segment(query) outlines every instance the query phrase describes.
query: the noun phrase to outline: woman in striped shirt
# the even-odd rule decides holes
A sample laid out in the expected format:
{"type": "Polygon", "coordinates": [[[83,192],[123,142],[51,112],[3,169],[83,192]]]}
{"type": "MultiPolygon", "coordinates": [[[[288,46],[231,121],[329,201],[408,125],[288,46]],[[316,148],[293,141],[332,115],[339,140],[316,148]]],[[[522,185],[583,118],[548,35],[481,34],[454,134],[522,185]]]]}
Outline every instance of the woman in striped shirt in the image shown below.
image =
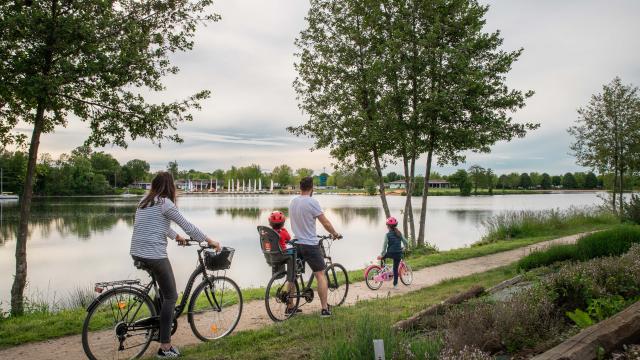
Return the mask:
{"type": "Polygon", "coordinates": [[[212,247],[220,250],[220,244],[205,235],[196,227],[184,218],[175,205],[176,199],[176,188],[172,175],[167,172],[159,172],[152,181],[151,189],[139,204],[136,212],[130,252],[134,260],[141,262],[150,270],[158,283],[163,299],[160,314],[160,339],[161,345],[157,355],[158,358],[171,358],[180,356],[179,351],[171,345],[171,326],[173,319],[175,305],[178,296],[173,271],[167,255],[167,238],[175,240],[181,245],[186,242],[185,238],[177,234],[170,226],[171,220],[179,226],[193,239],[201,242],[206,241],[212,247]]]}

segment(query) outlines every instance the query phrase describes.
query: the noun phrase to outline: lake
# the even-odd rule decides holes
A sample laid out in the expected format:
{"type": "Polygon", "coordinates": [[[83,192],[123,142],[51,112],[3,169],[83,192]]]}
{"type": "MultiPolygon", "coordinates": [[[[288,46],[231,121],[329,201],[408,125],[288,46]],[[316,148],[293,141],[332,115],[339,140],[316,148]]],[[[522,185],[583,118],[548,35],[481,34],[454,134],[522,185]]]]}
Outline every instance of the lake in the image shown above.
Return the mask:
{"type": "MultiPolygon", "coordinates": [[[[113,197],[94,198],[54,198],[34,200],[28,245],[28,295],[35,299],[53,302],[67,296],[70,291],[78,287],[92,287],[95,282],[131,278],[145,278],[144,274],[134,269],[129,253],[129,248],[135,210],[139,198],[113,197]]],[[[292,196],[278,195],[189,195],[178,198],[178,206],[187,218],[208,235],[236,249],[232,267],[227,273],[242,287],[264,287],[272,274],[259,248],[256,225],[267,225],[266,219],[271,211],[286,209],[292,196]]],[[[601,203],[597,193],[561,193],[555,194],[475,196],[468,197],[450,196],[430,196],[427,218],[427,240],[442,250],[467,246],[478,240],[484,232],[481,221],[500,212],[528,209],[533,210],[590,206],[601,203]]],[[[338,231],[344,235],[344,239],[334,242],[331,253],[335,262],[341,263],[351,270],[361,268],[373,260],[380,252],[385,231],[384,216],[378,197],[331,195],[315,195],[338,231]]],[[[15,233],[18,221],[18,203],[0,203],[0,307],[7,309],[15,268],[15,233]]],[[[178,285],[182,288],[196,264],[195,247],[181,248],[170,242],[168,250],[178,285]]],[[[392,214],[400,219],[404,204],[404,197],[393,196],[388,198],[392,214]]],[[[414,198],[414,209],[420,208],[420,198],[414,198]]],[[[323,233],[318,223],[319,233],[323,233]]]]}

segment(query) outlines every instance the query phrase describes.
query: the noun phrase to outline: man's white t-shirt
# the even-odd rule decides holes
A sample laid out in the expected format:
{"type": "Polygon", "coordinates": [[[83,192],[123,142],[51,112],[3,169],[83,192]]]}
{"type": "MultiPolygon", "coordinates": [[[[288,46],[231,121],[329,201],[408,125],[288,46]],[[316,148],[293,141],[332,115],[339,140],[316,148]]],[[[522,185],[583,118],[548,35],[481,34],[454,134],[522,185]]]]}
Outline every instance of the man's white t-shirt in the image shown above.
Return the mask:
{"type": "Polygon", "coordinates": [[[297,244],[313,245],[317,245],[319,241],[316,232],[316,218],[323,214],[322,208],[316,199],[308,195],[299,195],[292,199],[289,206],[289,213],[291,228],[295,239],[298,239],[297,244]]]}

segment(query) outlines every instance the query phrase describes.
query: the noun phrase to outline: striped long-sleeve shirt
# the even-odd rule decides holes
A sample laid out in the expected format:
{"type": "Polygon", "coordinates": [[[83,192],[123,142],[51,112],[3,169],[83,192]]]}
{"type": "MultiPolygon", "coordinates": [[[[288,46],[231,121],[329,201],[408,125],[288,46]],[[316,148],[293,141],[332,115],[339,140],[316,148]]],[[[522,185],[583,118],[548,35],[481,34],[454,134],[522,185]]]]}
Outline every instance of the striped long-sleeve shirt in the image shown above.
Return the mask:
{"type": "Polygon", "coordinates": [[[136,212],[134,226],[131,243],[130,254],[138,257],[150,259],[158,259],[167,258],[167,238],[175,239],[177,234],[170,226],[171,221],[175,222],[178,226],[184,230],[192,239],[200,241],[206,241],[207,237],[195,226],[185,219],[171,200],[166,198],[156,198],[155,205],[144,208],[138,208],[136,212]]]}

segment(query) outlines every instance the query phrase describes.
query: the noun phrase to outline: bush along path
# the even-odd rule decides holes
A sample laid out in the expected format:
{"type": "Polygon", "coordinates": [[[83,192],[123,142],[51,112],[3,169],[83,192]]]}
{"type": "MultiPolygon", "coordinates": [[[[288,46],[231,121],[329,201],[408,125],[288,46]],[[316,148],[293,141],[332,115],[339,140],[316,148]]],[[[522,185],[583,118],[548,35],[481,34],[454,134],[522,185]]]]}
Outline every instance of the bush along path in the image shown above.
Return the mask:
{"type": "MultiPolygon", "coordinates": [[[[350,284],[346,305],[354,305],[360,300],[402,295],[411,291],[431,286],[448,279],[457,278],[490,270],[510,264],[520,259],[533,251],[556,244],[563,244],[574,243],[583,233],[560,238],[490,255],[463,260],[426,268],[414,272],[414,279],[412,285],[408,287],[400,286],[398,290],[392,290],[388,282],[378,291],[370,291],[363,281],[350,284]]],[[[27,344],[0,350],[0,359],[29,359],[33,360],[59,358],[70,359],[86,359],[81,344],[81,335],[74,335],[41,342],[27,344]]],[[[235,332],[260,328],[272,324],[266,312],[263,300],[256,300],[245,303],[241,320],[235,332]]],[[[179,346],[191,345],[199,343],[190,330],[186,317],[181,317],[179,321],[179,327],[172,339],[173,343],[179,346]]],[[[301,308],[305,314],[319,311],[320,305],[317,300],[301,308]]],[[[146,353],[150,355],[157,349],[155,342],[146,353]]]]}

